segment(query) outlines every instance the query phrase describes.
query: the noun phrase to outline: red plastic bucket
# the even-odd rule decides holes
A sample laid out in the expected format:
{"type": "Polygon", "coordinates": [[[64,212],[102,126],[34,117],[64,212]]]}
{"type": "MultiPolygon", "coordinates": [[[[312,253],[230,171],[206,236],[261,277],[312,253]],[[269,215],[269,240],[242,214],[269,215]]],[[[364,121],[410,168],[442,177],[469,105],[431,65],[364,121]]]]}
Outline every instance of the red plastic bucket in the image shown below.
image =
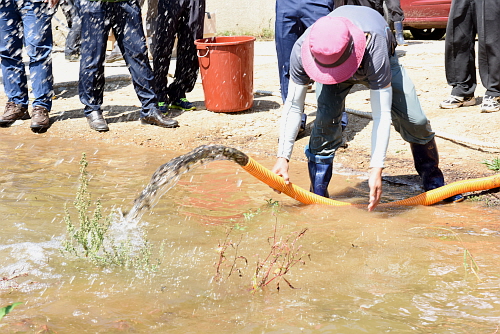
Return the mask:
{"type": "Polygon", "coordinates": [[[197,49],[203,88],[205,99],[205,105],[208,110],[216,112],[233,112],[246,110],[252,107],[253,103],[253,75],[254,45],[255,37],[249,36],[222,36],[203,39],[199,39],[195,41],[197,49]]]}

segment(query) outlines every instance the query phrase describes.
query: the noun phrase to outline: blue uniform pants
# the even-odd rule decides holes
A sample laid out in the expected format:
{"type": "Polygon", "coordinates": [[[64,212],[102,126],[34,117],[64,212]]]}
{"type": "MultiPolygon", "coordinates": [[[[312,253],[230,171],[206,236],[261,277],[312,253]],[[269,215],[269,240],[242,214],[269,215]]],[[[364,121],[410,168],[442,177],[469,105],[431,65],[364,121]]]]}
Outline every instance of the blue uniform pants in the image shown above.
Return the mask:
{"type": "Polygon", "coordinates": [[[81,102],[85,105],[84,112],[87,117],[92,111],[100,110],[103,100],[105,78],[104,73],[104,65],[107,41],[110,29],[112,29],[129,70],[136,93],[142,105],[141,118],[157,109],[157,99],[154,90],[154,75],[149,62],[145,37],[142,24],[141,11],[138,1],[134,0],[114,2],[78,0],[82,23],[81,54],[80,69],[79,92],[81,102]]]}
{"type": "Polygon", "coordinates": [[[290,57],[292,50],[294,44],[303,33],[309,27],[318,19],[329,14],[334,8],[334,0],[276,0],[276,7],[275,34],[275,39],[278,62],[281,94],[284,103],[286,99],[288,91],[289,75],[290,57]]]}

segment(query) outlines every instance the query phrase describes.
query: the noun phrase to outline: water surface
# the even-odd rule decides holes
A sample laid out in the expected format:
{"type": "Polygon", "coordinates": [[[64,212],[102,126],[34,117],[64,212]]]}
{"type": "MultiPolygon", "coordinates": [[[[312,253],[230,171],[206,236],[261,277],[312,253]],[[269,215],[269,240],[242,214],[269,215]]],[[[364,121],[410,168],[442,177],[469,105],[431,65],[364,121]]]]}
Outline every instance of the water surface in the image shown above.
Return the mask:
{"type": "MultiPolygon", "coordinates": [[[[182,153],[124,146],[118,147],[93,142],[77,143],[33,136],[19,143],[18,138],[3,138],[1,143],[0,207],[2,220],[0,277],[20,277],[0,281],[0,306],[23,302],[0,322],[0,332],[9,333],[270,333],[496,333],[500,324],[500,278],[498,268],[500,254],[499,211],[476,202],[394,209],[369,213],[359,208],[304,205],[272,191],[231,161],[216,161],[190,171],[142,217],[139,227],[156,247],[163,241],[166,249],[159,272],[152,273],[114,268],[101,268],[59,252],[67,229],[63,221],[65,203],[71,209],[78,185],[79,163],[82,152],[86,153],[91,177],[89,187],[93,199],[100,197],[107,214],[113,208],[128,211],[157,168],[182,153]],[[258,262],[268,255],[273,234],[284,240],[305,228],[306,232],[295,244],[305,263],[299,263],[285,276],[294,288],[282,281],[278,292],[274,283],[252,292],[252,279],[258,262]],[[238,245],[238,255],[245,258],[236,261],[236,270],[229,276],[231,259],[236,249],[229,246],[225,254],[229,260],[220,266],[221,278],[215,279],[220,247],[226,240],[238,245]],[[472,272],[470,253],[478,266],[478,273],[472,272]],[[278,212],[269,206],[274,200],[280,203],[278,212]]],[[[362,202],[367,198],[366,180],[355,175],[336,175],[329,190],[334,199],[362,202]]],[[[386,185],[386,201],[413,196],[416,189],[386,185]]],[[[291,172],[293,181],[304,188],[308,186],[305,165],[297,162],[291,172]]],[[[269,169],[274,162],[253,157],[269,169]]]]}

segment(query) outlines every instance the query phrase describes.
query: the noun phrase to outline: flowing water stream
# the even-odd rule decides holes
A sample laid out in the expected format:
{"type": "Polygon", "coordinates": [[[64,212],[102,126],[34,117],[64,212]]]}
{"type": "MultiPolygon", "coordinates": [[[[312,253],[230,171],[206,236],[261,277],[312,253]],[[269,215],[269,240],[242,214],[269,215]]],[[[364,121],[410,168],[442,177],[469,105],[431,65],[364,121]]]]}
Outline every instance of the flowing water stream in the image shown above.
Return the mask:
{"type": "MultiPolygon", "coordinates": [[[[160,166],[179,156],[178,152],[90,143],[84,144],[33,136],[19,143],[8,137],[1,141],[0,207],[2,226],[0,237],[0,307],[17,302],[23,302],[0,321],[0,333],[353,333],[500,333],[500,210],[472,200],[455,204],[385,209],[370,213],[360,208],[305,205],[273,192],[269,187],[246,173],[236,163],[211,156],[203,161],[192,161],[198,168],[182,168],[166,182],[155,192],[158,196],[143,206],[138,199],[147,192],[148,183],[160,166]],[[61,252],[61,242],[65,239],[64,206],[72,207],[78,185],[79,163],[82,153],[86,151],[92,199],[101,198],[105,213],[120,209],[135,228],[122,233],[144,232],[155,248],[164,243],[164,252],[159,270],[153,273],[109,267],[99,267],[61,252]],[[282,282],[279,292],[274,282],[259,290],[252,290],[256,264],[270,253],[272,236],[284,239],[308,228],[294,246],[305,256],[284,276],[295,289],[282,282]],[[225,250],[227,261],[220,263],[221,246],[230,245],[225,250]]],[[[335,199],[365,202],[367,197],[366,177],[344,174],[335,175],[329,190],[335,199]]],[[[385,185],[385,202],[409,197],[419,193],[415,188],[385,185]]],[[[305,189],[308,185],[304,164],[294,163],[291,172],[292,181],[305,189]]],[[[258,161],[269,169],[275,161],[263,159],[258,161]]]]}

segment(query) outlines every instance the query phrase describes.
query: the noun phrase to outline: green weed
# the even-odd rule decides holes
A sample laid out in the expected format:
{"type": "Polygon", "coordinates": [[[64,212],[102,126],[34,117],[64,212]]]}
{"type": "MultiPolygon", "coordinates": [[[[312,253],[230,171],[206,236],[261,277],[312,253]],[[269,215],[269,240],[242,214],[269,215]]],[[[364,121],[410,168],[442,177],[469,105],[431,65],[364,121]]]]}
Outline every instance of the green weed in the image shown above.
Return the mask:
{"type": "MultiPolygon", "coordinates": [[[[88,164],[84,153],[80,161],[80,170],[79,185],[75,200],[73,203],[78,213],[78,222],[74,224],[70,215],[69,209],[65,205],[65,215],[64,220],[66,224],[67,232],[67,237],[63,244],[63,251],[71,254],[79,258],[86,259],[95,265],[104,266],[115,266],[138,269],[149,271],[155,271],[158,267],[160,263],[158,258],[153,264],[151,260],[152,254],[152,246],[146,239],[144,234],[142,244],[138,246],[133,246],[130,240],[120,242],[116,242],[109,232],[109,229],[114,216],[113,213],[105,217],[102,214],[103,209],[99,198],[94,204],[93,214],[89,214],[91,206],[91,195],[88,190],[89,179],[87,170],[88,164]]],[[[161,246],[159,257],[162,258],[163,245],[161,246]]]]}
{"type": "Polygon", "coordinates": [[[263,28],[259,31],[235,30],[229,30],[221,31],[217,33],[217,36],[253,36],[258,40],[274,40],[274,29],[267,28],[263,28]]]}
{"type": "Polygon", "coordinates": [[[18,302],[11,304],[7,306],[0,308],[0,320],[2,320],[2,318],[12,311],[13,308],[20,304],[22,304],[22,302],[18,302]]]}
{"type": "Polygon", "coordinates": [[[495,171],[500,171],[500,158],[496,158],[492,160],[485,160],[481,163],[486,165],[488,169],[495,171]]]}

